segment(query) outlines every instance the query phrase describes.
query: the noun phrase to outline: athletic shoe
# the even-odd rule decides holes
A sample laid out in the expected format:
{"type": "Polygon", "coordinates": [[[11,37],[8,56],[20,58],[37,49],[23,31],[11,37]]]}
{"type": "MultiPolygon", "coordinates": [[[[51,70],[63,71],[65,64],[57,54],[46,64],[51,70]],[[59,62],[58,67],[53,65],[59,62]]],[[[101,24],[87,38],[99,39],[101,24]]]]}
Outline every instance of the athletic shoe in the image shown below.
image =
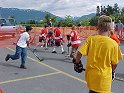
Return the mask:
{"type": "Polygon", "coordinates": [[[43,49],[48,50],[50,48],[45,48],[43,49]]]}
{"type": "Polygon", "coordinates": [[[55,51],[51,52],[54,53],[58,53],[55,51]]]}
{"type": "Polygon", "coordinates": [[[63,51],[62,54],[65,54],[66,52],[67,51],[63,51]]]}
{"type": "Polygon", "coordinates": [[[20,68],[27,69],[25,65],[20,65],[20,68]]]}
{"type": "Polygon", "coordinates": [[[5,61],[8,61],[10,57],[10,54],[6,54],[8,55],[6,56],[5,61]]]}

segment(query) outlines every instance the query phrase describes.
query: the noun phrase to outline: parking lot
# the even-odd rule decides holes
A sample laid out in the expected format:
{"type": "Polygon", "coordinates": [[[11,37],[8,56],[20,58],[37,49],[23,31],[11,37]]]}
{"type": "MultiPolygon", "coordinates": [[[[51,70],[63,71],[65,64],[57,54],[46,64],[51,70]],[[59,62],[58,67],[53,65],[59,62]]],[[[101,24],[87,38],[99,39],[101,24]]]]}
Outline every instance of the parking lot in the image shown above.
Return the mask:
{"type": "MultiPolygon", "coordinates": [[[[6,48],[0,48],[0,60],[1,58],[0,65],[0,87],[2,87],[4,89],[5,93],[88,93],[88,90],[84,77],[85,72],[80,73],[82,74],[76,73],[73,69],[73,63],[71,63],[71,60],[68,60],[64,57],[68,54],[61,54],[61,52],[59,48],[58,48],[57,52],[59,52],[57,54],[53,54],[51,53],[53,48],[50,47],[48,50],[44,50],[44,48],[38,47],[37,46],[37,50],[35,53],[41,58],[45,58],[43,59],[45,60],[40,62],[33,54],[29,49],[28,51],[28,55],[27,64],[26,62],[27,69],[21,69],[19,68],[20,64],[20,59],[14,61],[10,60],[7,62],[4,61],[5,57],[9,52],[9,54],[13,54],[15,49],[14,47],[8,47],[6,48]]],[[[112,84],[112,93],[124,93],[123,90],[124,86],[124,82],[116,80],[114,80],[112,84]]],[[[116,72],[116,76],[122,79],[124,79],[124,64],[123,60],[119,62],[116,72]]],[[[120,45],[122,52],[123,54],[124,52],[124,45],[122,44],[120,45]]],[[[82,58],[82,61],[85,67],[86,58],[82,58]]],[[[65,48],[67,51],[66,45],[65,48]]],[[[32,45],[32,49],[34,48],[32,45]]]]}

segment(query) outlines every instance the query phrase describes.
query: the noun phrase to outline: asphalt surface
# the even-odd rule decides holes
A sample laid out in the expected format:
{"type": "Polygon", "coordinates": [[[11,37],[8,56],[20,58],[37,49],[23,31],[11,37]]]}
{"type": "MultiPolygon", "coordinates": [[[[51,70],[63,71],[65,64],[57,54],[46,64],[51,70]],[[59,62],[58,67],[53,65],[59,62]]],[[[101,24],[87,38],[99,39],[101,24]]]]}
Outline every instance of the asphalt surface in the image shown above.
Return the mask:
{"type": "MultiPolygon", "coordinates": [[[[44,61],[41,61],[41,62],[34,56],[32,52],[28,49],[28,53],[27,64],[26,62],[27,69],[21,69],[19,68],[20,64],[20,59],[14,61],[12,60],[7,61],[9,62],[5,62],[5,57],[8,53],[10,54],[14,54],[15,47],[12,47],[8,48],[0,48],[0,87],[2,87],[4,89],[5,93],[88,93],[88,90],[84,77],[85,72],[80,73],[82,74],[76,73],[73,69],[73,63],[71,63],[71,60],[67,60],[65,56],[68,54],[61,54],[61,50],[59,47],[57,50],[57,54],[55,54],[51,53],[53,48],[50,47],[48,50],[44,50],[44,48],[39,47],[35,48],[38,49],[34,52],[41,58],[44,58],[44,61]]],[[[118,80],[114,80],[112,84],[112,93],[124,93],[124,82],[118,80]]],[[[120,61],[116,70],[116,76],[122,79],[124,79],[124,64],[123,60],[121,61],[120,61]]],[[[122,52],[123,54],[124,52],[124,45],[122,44],[120,45],[122,52]]],[[[86,58],[82,58],[82,61],[85,67],[86,58]]],[[[31,49],[33,50],[35,47],[32,46],[31,49]]],[[[67,49],[65,46],[65,50],[67,51],[67,49]]]]}

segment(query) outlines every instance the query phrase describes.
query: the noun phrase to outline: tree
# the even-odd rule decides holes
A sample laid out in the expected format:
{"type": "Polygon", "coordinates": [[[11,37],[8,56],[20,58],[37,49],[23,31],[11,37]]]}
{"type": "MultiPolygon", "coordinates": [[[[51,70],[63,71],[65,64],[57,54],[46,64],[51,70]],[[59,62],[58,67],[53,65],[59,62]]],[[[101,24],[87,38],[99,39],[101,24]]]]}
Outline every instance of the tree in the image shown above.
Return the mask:
{"type": "Polygon", "coordinates": [[[120,10],[117,3],[115,3],[113,9],[114,13],[119,13],[120,11],[120,10]]]}
{"type": "Polygon", "coordinates": [[[73,18],[69,15],[65,17],[64,22],[65,26],[67,26],[71,27],[74,23],[73,18]]]}
{"type": "Polygon", "coordinates": [[[121,10],[121,14],[124,14],[124,6],[121,10]]]}
{"type": "Polygon", "coordinates": [[[50,18],[53,26],[56,26],[58,24],[57,17],[58,16],[51,16],[51,18],[50,18]]]}
{"type": "Polygon", "coordinates": [[[113,14],[113,7],[109,5],[108,5],[106,9],[107,10],[106,15],[108,16],[113,14]]]}
{"type": "Polygon", "coordinates": [[[103,13],[105,16],[107,11],[105,5],[103,8],[103,13]]]}
{"type": "Polygon", "coordinates": [[[99,16],[94,16],[96,17],[91,18],[90,23],[91,26],[97,26],[99,16]]]}
{"type": "Polygon", "coordinates": [[[47,12],[43,20],[45,26],[46,24],[49,25],[50,24],[51,18],[51,14],[47,12]]]}
{"type": "Polygon", "coordinates": [[[81,21],[81,25],[84,26],[89,26],[90,25],[90,21],[89,18],[85,18],[81,21]]]}
{"type": "Polygon", "coordinates": [[[101,10],[100,15],[104,15],[104,11],[102,6],[101,5],[101,10]]]}
{"type": "Polygon", "coordinates": [[[100,16],[100,7],[98,5],[96,11],[96,16],[100,16]]]}

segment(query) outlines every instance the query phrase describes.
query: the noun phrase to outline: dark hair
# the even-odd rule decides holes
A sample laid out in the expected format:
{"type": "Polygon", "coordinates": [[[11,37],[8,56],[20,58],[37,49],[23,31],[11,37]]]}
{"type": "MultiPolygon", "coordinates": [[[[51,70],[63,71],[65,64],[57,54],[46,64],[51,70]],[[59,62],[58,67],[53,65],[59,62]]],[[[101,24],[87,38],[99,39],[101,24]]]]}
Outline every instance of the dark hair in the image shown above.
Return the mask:
{"type": "Polygon", "coordinates": [[[43,26],[46,28],[49,26],[47,25],[43,26]]]}
{"type": "Polygon", "coordinates": [[[27,32],[32,30],[33,28],[30,26],[26,26],[26,30],[27,32]]]}

